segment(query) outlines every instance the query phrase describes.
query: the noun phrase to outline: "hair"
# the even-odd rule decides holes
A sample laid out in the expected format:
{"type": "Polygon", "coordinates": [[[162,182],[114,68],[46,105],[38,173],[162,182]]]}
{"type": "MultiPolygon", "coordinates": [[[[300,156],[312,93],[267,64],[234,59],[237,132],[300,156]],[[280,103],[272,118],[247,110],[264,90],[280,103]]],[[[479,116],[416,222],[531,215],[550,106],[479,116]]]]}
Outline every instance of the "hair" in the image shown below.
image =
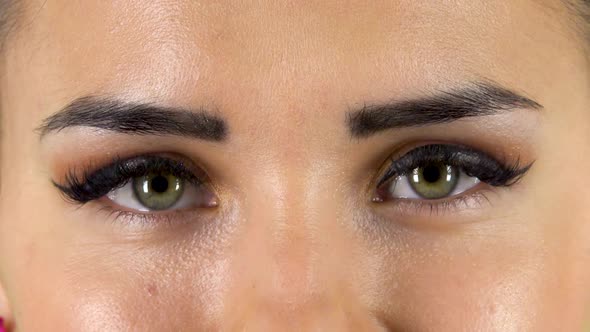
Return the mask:
{"type": "Polygon", "coordinates": [[[15,18],[14,19],[16,9],[15,6],[15,0],[0,0],[0,49],[1,51],[8,37],[9,33],[17,22],[15,18]]]}
{"type": "Polygon", "coordinates": [[[574,27],[582,36],[586,41],[585,48],[590,50],[590,0],[562,0],[568,8],[574,15],[578,17],[577,22],[574,27]]]}

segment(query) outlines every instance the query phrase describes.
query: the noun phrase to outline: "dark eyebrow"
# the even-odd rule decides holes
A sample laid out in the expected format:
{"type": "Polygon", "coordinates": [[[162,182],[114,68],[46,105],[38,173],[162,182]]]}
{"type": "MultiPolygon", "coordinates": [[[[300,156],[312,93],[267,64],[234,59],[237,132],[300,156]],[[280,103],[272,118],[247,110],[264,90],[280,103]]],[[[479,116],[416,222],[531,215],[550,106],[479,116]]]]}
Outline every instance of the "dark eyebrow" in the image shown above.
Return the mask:
{"type": "Polygon", "coordinates": [[[77,99],[60,111],[44,120],[42,124],[38,129],[42,137],[52,132],[58,132],[66,128],[81,126],[98,128],[121,133],[139,135],[167,135],[182,136],[212,141],[223,141],[228,135],[227,125],[224,120],[203,110],[191,110],[179,108],[163,107],[151,104],[133,103],[113,99],[90,96],[77,99]]]}
{"type": "Polygon", "coordinates": [[[536,110],[544,108],[539,103],[494,83],[486,82],[472,83],[467,87],[446,91],[440,91],[428,96],[413,99],[398,101],[383,105],[365,106],[359,110],[347,114],[347,123],[352,136],[356,138],[365,138],[383,130],[407,127],[414,127],[451,122],[462,118],[492,115],[517,109],[531,109],[536,110]]]}

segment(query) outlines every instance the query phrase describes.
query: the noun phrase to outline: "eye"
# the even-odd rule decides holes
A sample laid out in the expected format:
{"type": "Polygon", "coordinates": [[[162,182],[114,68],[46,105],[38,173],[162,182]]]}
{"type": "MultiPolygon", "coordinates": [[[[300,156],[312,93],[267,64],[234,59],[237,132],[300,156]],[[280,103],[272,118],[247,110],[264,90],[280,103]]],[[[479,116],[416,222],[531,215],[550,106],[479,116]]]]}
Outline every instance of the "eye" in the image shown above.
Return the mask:
{"type": "Polygon", "coordinates": [[[214,196],[204,187],[193,184],[179,177],[172,174],[160,173],[153,173],[143,176],[135,177],[128,182],[123,187],[115,189],[107,194],[107,198],[116,204],[126,208],[145,212],[150,211],[158,211],[184,209],[192,207],[210,207],[215,206],[214,196]]]}
{"type": "Polygon", "coordinates": [[[382,202],[398,199],[427,200],[440,200],[452,198],[469,191],[482,183],[495,187],[509,186],[517,182],[528,170],[532,166],[520,167],[518,162],[506,164],[480,151],[464,146],[441,144],[435,144],[418,147],[396,159],[392,159],[390,165],[379,181],[377,187],[377,196],[373,201],[382,202]]]}
{"type": "Polygon", "coordinates": [[[81,204],[96,200],[104,199],[123,209],[144,212],[213,207],[217,206],[216,196],[207,184],[205,174],[190,163],[170,158],[157,156],[145,156],[123,160],[117,159],[107,166],[95,171],[84,173],[81,180],[72,172],[67,176],[66,185],[54,184],[70,199],[81,204]]]}
{"type": "Polygon", "coordinates": [[[183,195],[185,185],[183,180],[171,174],[162,174],[155,173],[133,179],[131,182],[134,194],[142,205],[152,210],[164,210],[170,208],[176,204],[183,195]]]}
{"type": "Polygon", "coordinates": [[[475,187],[481,182],[478,178],[466,175],[460,168],[454,166],[442,164],[433,164],[422,167],[416,168],[408,175],[402,175],[386,183],[385,188],[390,198],[422,199],[436,200],[458,195],[475,187]]]}

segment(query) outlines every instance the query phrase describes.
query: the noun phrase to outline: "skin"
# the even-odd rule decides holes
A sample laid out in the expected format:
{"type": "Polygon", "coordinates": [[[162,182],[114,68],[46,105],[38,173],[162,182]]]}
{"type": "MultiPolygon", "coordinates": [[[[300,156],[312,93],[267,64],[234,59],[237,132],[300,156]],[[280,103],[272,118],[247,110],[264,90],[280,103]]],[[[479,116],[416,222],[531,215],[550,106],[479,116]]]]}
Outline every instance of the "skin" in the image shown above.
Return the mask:
{"type": "Polygon", "coordinates": [[[7,317],[10,330],[31,331],[353,330],[358,331],[578,331],[585,327],[589,307],[590,267],[590,183],[587,171],[590,161],[590,71],[582,40],[569,24],[572,14],[558,1],[400,1],[238,1],[31,1],[26,0],[19,29],[7,42],[0,79],[2,119],[0,221],[0,315],[7,317]],[[64,200],[50,180],[62,181],[69,170],[108,162],[115,154],[124,156],[143,153],[173,153],[198,162],[209,175],[220,204],[216,209],[168,214],[168,222],[144,222],[104,211],[105,200],[80,206],[64,200]],[[396,209],[394,203],[373,204],[374,181],[397,151],[432,141],[463,143],[509,159],[535,164],[519,184],[508,188],[482,188],[487,198],[448,206],[429,214],[429,208],[396,209]],[[348,111],[362,105],[407,98],[476,81],[483,78],[522,93],[543,105],[542,111],[527,110],[424,127],[389,130],[364,139],[351,139],[345,120],[348,111]],[[87,95],[115,96],[121,99],[180,107],[213,109],[229,123],[228,141],[219,143],[179,137],[133,136],[86,128],[72,128],[40,138],[36,129],[42,121],[78,97],[87,95]]]}

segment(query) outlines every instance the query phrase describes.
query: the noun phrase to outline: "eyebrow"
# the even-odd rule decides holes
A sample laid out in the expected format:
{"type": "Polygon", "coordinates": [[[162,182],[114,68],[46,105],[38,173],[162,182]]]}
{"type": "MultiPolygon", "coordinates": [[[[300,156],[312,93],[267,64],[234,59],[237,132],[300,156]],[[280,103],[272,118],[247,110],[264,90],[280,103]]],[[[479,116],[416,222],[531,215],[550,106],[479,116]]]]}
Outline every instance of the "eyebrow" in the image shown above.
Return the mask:
{"type": "Polygon", "coordinates": [[[91,96],[78,98],[60,111],[44,120],[42,124],[38,129],[41,137],[53,132],[58,132],[69,127],[92,127],[120,133],[136,135],[166,135],[181,136],[219,142],[225,140],[228,134],[227,124],[223,119],[204,110],[193,110],[169,107],[163,107],[152,104],[125,102],[120,100],[91,96]]]}
{"type": "Polygon", "coordinates": [[[544,107],[535,101],[494,83],[486,82],[476,82],[467,87],[455,89],[448,91],[439,91],[431,95],[414,99],[396,101],[386,104],[365,106],[360,110],[348,113],[347,122],[351,135],[355,138],[365,138],[385,130],[408,127],[415,127],[452,122],[464,118],[494,115],[518,109],[527,109],[538,110],[544,107]]]}

